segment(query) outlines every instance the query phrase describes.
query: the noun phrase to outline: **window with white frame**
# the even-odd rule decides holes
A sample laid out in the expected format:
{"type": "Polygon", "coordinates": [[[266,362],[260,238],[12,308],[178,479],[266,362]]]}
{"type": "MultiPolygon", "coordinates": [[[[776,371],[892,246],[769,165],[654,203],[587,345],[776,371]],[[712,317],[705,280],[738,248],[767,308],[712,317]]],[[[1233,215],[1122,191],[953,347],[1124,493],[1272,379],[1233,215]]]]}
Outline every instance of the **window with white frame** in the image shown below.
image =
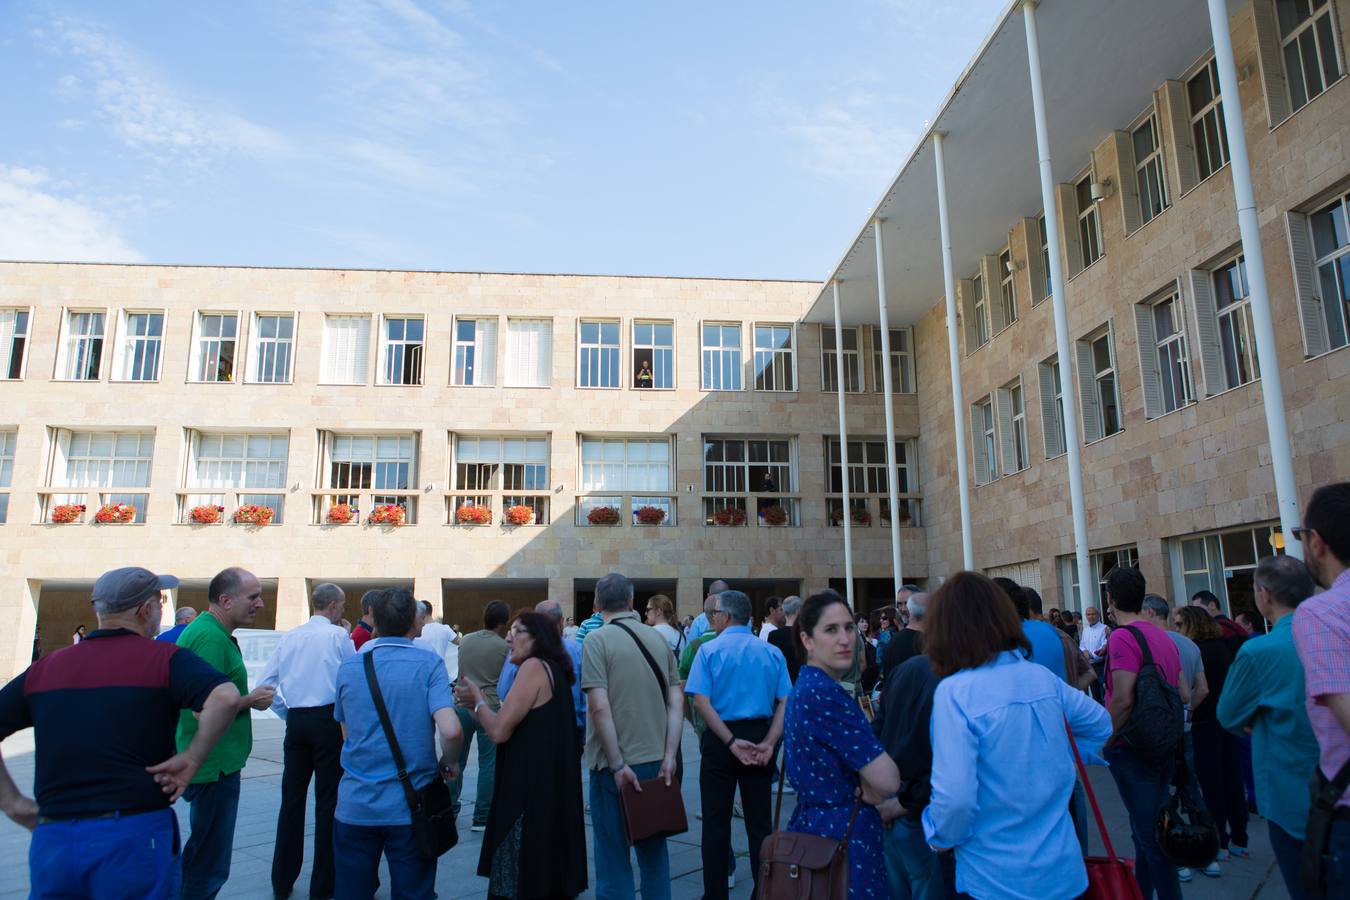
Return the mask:
{"type": "Polygon", "coordinates": [[[1040,395],[1046,459],[1051,459],[1067,452],[1067,438],[1066,434],[1061,370],[1057,355],[1039,364],[1038,370],[1040,386],[1040,395]]]}
{"type": "MultiPolygon", "coordinates": [[[[1096,604],[1100,610],[1106,608],[1106,580],[1111,571],[1117,568],[1128,568],[1139,569],[1139,556],[1137,546],[1132,545],[1119,548],[1091,553],[1089,559],[1091,570],[1097,579],[1097,599],[1096,604]]],[[[1067,585],[1064,594],[1066,608],[1075,608],[1079,606],[1079,582],[1076,558],[1072,556],[1064,556],[1059,558],[1061,585],[1067,585]]]]}
{"type": "Polygon", "coordinates": [[[1017,320],[1017,314],[1014,281],[1015,271],[1012,260],[1010,248],[1002,251],[998,258],[998,268],[1000,279],[1000,289],[999,302],[1001,306],[1001,316],[1000,320],[1006,328],[1017,320]]]}
{"type": "MultiPolygon", "coordinates": [[[[869,525],[872,517],[871,505],[876,502],[881,526],[890,526],[889,487],[887,476],[886,441],[866,438],[848,440],[848,481],[850,516],[853,525],[869,525]]],[[[896,440],[894,447],[897,493],[903,496],[917,491],[916,469],[912,464],[912,441],[896,440]]],[[[841,443],[837,437],[826,437],[826,474],[828,495],[840,495],[843,491],[843,468],[841,443]]],[[[918,526],[918,498],[900,496],[898,511],[898,523],[901,527],[918,526]]],[[[842,497],[827,496],[826,505],[830,524],[837,526],[844,522],[842,497]]]]}
{"type": "Polygon", "coordinates": [[[1187,89],[1193,145],[1195,150],[1199,179],[1203,180],[1228,163],[1229,155],[1222,100],[1216,60],[1212,58],[1201,70],[1187,81],[1187,89]]]}
{"type": "MultiPolygon", "coordinates": [[[[144,522],[147,503],[153,453],[154,436],[153,432],[95,432],[58,429],[55,434],[56,445],[50,487],[69,489],[101,489],[97,504],[122,503],[136,507],[136,522],[144,522]]],[[[85,502],[86,494],[80,493],[70,497],[52,496],[52,502],[85,502]]]]}
{"type": "MultiPolygon", "coordinates": [[[[1310,291],[1300,290],[1300,294],[1310,293],[1314,308],[1304,310],[1304,327],[1307,332],[1320,332],[1321,342],[1309,341],[1310,354],[1345,346],[1350,336],[1350,238],[1347,227],[1350,217],[1350,196],[1343,196],[1311,214],[1312,257],[1316,272],[1310,291]]],[[[1291,222],[1291,232],[1300,223],[1291,222]]],[[[1296,269],[1301,261],[1296,253],[1296,269]]]]}
{"type": "Polygon", "coordinates": [[[1215,316],[1217,321],[1219,349],[1226,386],[1231,389],[1259,378],[1259,364],[1256,353],[1254,329],[1244,257],[1240,257],[1216,270],[1213,275],[1215,316]]]}
{"type": "Polygon", "coordinates": [[[191,381],[209,383],[226,383],[234,381],[234,369],[237,340],[238,316],[232,313],[197,313],[195,326],[196,338],[194,342],[191,375],[191,381]]]}
{"type": "Polygon", "coordinates": [[[703,323],[701,327],[702,375],[702,388],[709,391],[742,389],[742,368],[741,325],[732,323],[703,323]]]}
{"type": "Polygon", "coordinates": [[[795,391],[795,353],[794,326],[790,324],[758,324],[754,325],[754,343],[755,389],[761,391],[795,391]]]}
{"type": "Polygon", "coordinates": [[[839,353],[843,353],[843,367],[845,392],[858,392],[862,390],[862,377],[859,328],[842,328],[842,342],[837,344],[835,328],[821,325],[821,333],[822,387],[825,392],[838,392],[838,371],[836,363],[839,353]]]}
{"type": "Polygon", "coordinates": [[[234,499],[228,493],[255,490],[263,493],[239,493],[239,505],[265,506],[273,510],[272,524],[281,524],[283,520],[286,480],[289,439],[287,434],[230,433],[195,431],[189,435],[189,463],[186,488],[192,492],[185,503],[185,512],[195,506],[210,503],[222,505],[234,499]]]}
{"type": "Polygon", "coordinates": [[[551,319],[523,319],[509,318],[507,322],[504,383],[506,387],[550,387],[552,383],[552,358],[553,340],[551,319]]]}
{"type": "Polygon", "coordinates": [[[425,321],[420,317],[398,316],[386,316],[382,318],[383,327],[381,353],[383,361],[382,370],[382,383],[390,385],[417,386],[422,384],[423,370],[425,321]]]}
{"type": "Polygon", "coordinates": [[[1184,597],[1177,600],[1183,604],[1201,590],[1211,591],[1218,599],[1221,609],[1234,616],[1241,612],[1256,615],[1254,571],[1259,560],[1264,557],[1285,554],[1284,540],[1278,522],[1185,536],[1165,541],[1172,578],[1184,587],[1184,597]]]}
{"type": "Polygon", "coordinates": [[[1121,431],[1116,370],[1111,329],[1106,327],[1077,342],[1079,379],[1086,441],[1091,442],[1114,434],[1121,431]]]}
{"type": "Polygon", "coordinates": [[[1012,474],[1030,467],[1024,395],[1021,378],[1000,388],[996,394],[1002,474],[1012,474]]]}
{"type": "Polygon", "coordinates": [[[1156,113],[1150,113],[1143,123],[1132,131],[1131,137],[1135,166],[1135,177],[1138,194],[1141,224],[1146,224],[1171,205],[1163,166],[1162,145],[1156,113]]]}
{"type": "MultiPolygon", "coordinates": [[[[913,346],[913,333],[911,328],[889,328],[890,357],[892,386],[894,392],[901,393],[914,393],[916,388],[913,346]]],[[[879,326],[870,326],[872,343],[873,391],[882,392],[884,387],[882,360],[881,332],[879,326]]]]}
{"type": "Polygon", "coordinates": [[[371,330],[371,317],[367,315],[331,315],[325,315],[324,332],[322,346],[321,381],[327,384],[364,384],[368,382],[371,330]]]}
{"type": "Polygon", "coordinates": [[[1081,268],[1086,268],[1096,262],[1102,256],[1102,243],[1098,208],[1092,197],[1093,175],[1090,173],[1076,183],[1074,191],[1077,207],[1078,238],[1081,257],[1081,268]]]}
{"type": "Polygon", "coordinates": [[[976,484],[986,484],[999,478],[999,462],[996,423],[992,396],[987,396],[971,406],[972,434],[974,438],[974,459],[976,479],[976,484]]]}
{"type": "Polygon", "coordinates": [[[1146,417],[1153,418],[1167,414],[1194,400],[1180,295],[1172,289],[1159,298],[1136,306],[1135,311],[1141,367],[1141,375],[1146,417]]]}
{"type": "Polygon", "coordinates": [[[1042,262],[1041,270],[1043,279],[1042,292],[1040,300],[1052,297],[1052,274],[1047,227],[1045,214],[1041,214],[1037,219],[1039,250],[1042,262]]]}
{"type": "Polygon", "coordinates": [[[1276,0],[1275,5],[1280,37],[1281,50],[1292,113],[1318,96],[1341,77],[1342,72],[1330,0],[1276,0]]]}
{"type": "MultiPolygon", "coordinates": [[[[990,333],[989,314],[984,282],[982,274],[977,274],[970,282],[972,289],[971,309],[973,334],[975,347],[981,347],[989,341],[990,333]]],[[[966,333],[971,334],[970,327],[966,333]]]]}
{"type": "Polygon", "coordinates": [[[295,318],[293,314],[256,313],[253,318],[251,364],[248,376],[250,382],[268,384],[283,384],[292,382],[292,370],[294,354],[295,318]]]}
{"type": "Polygon", "coordinates": [[[0,309],[0,380],[21,380],[24,375],[30,316],[30,310],[19,308],[0,309]]]}
{"type": "Polygon", "coordinates": [[[64,339],[61,346],[58,361],[58,377],[64,380],[99,380],[105,333],[105,313],[100,311],[85,311],[69,310],[66,314],[64,339]]]}
{"type": "Polygon", "coordinates": [[[496,366],[498,321],[496,317],[456,317],[454,325],[455,331],[453,355],[452,384],[459,386],[490,386],[496,384],[496,366]]]}
{"type": "Polygon", "coordinates": [[[328,472],[325,487],[336,492],[326,498],[333,503],[345,503],[359,508],[361,491],[375,491],[370,500],[373,506],[394,505],[404,508],[407,523],[415,522],[416,508],[415,499],[407,494],[380,495],[380,491],[413,491],[417,483],[417,435],[413,433],[379,435],[339,434],[328,434],[327,447],[328,472]]]}
{"type": "MultiPolygon", "coordinates": [[[[796,475],[795,442],[789,438],[745,438],[704,435],[704,486],[703,510],[705,524],[746,524],[747,493],[766,495],[791,494],[797,491],[796,475]]],[[[756,499],[756,517],[762,519],[769,506],[780,509],[786,514],[783,524],[798,525],[796,499],[762,496],[756,499]]]]}
{"type": "Polygon", "coordinates": [[[12,480],[17,438],[17,432],[12,430],[0,431],[0,524],[7,522],[9,502],[9,489],[12,485],[12,480]]]}
{"type": "Polygon", "coordinates": [[[163,323],[164,317],[162,312],[127,312],[121,315],[122,335],[115,367],[118,381],[159,381],[163,333],[163,323]]]}
{"type": "Polygon", "coordinates": [[[516,506],[530,507],[533,524],[547,524],[549,495],[549,439],[545,436],[479,435],[456,435],[454,441],[454,467],[452,479],[453,490],[479,492],[461,501],[479,504],[493,504],[495,495],[501,495],[503,518],[505,511],[516,506]]]}
{"type": "Polygon", "coordinates": [[[620,361],[621,357],[620,334],[620,323],[616,321],[579,320],[578,329],[577,386],[585,388],[621,388],[620,361]]]}
{"type": "Polygon", "coordinates": [[[673,482],[673,460],[670,437],[647,438],[582,435],[581,440],[579,484],[582,492],[608,492],[671,491],[673,482]]]}
{"type": "Polygon", "coordinates": [[[674,323],[670,321],[639,321],[633,321],[633,387],[641,389],[672,389],[674,385],[675,360],[674,347],[674,323]]]}

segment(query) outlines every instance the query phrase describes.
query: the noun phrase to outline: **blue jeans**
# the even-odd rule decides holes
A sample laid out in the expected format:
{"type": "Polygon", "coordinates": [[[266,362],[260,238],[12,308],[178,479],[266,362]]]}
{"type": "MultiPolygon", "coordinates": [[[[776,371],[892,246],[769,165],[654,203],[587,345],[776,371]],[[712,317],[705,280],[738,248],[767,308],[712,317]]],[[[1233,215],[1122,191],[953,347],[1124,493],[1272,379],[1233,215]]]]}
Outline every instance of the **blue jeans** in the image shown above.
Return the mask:
{"type": "Polygon", "coordinates": [[[1328,891],[1326,895],[1327,900],[1350,900],[1350,819],[1340,818],[1333,823],[1326,858],[1328,891]]]}
{"type": "Polygon", "coordinates": [[[1272,820],[1268,820],[1269,840],[1279,868],[1291,900],[1311,900],[1311,896],[1302,889],[1299,877],[1300,859],[1304,841],[1291,835],[1272,820]]]}
{"type": "Polygon", "coordinates": [[[182,900],[213,900],[229,878],[235,828],[240,795],[241,775],[236,771],[214,782],[189,785],[182,798],[190,804],[190,834],[182,856],[182,900]]]}
{"type": "Polygon", "coordinates": [[[904,817],[894,821],[885,836],[884,853],[891,896],[900,900],[935,900],[945,897],[942,874],[938,864],[937,855],[926,842],[921,820],[904,817]]]}
{"type": "Polygon", "coordinates": [[[1144,900],[1150,900],[1156,895],[1161,900],[1181,900],[1181,890],[1176,867],[1164,857],[1156,838],[1156,821],[1158,813],[1169,798],[1169,788],[1174,776],[1175,763],[1169,762],[1161,766],[1153,766],[1140,760],[1129,750],[1119,747],[1110,747],[1103,752],[1129,816],[1135,852],[1135,872],[1144,900]]]}
{"type": "Polygon", "coordinates": [[[168,809],[124,817],[39,824],[31,837],[29,859],[32,900],[63,897],[146,898],[153,900],[178,900],[181,883],[180,851],[177,819],[172,809],[168,809]]]}
{"type": "Polygon", "coordinates": [[[455,707],[455,712],[459,720],[463,735],[459,756],[460,776],[449,784],[454,815],[458,817],[461,807],[460,800],[464,782],[464,770],[469,757],[471,740],[477,743],[478,764],[475,800],[472,821],[473,825],[486,825],[491,807],[494,783],[496,746],[486,734],[481,726],[465,708],[455,707]]]}
{"type": "MultiPolygon", "coordinates": [[[[635,897],[630,853],[626,842],[618,794],[611,769],[591,770],[589,795],[592,819],[595,874],[595,894],[598,900],[631,900],[635,897]]],[[[653,838],[636,843],[632,848],[638,859],[643,900],[670,900],[671,892],[668,851],[665,838],[653,838]]],[[[630,766],[640,781],[657,777],[661,763],[657,761],[630,766]]]]}
{"type": "Polygon", "coordinates": [[[386,858],[391,882],[391,896],[408,900],[431,900],[435,895],[437,860],[424,860],[417,850],[410,825],[365,826],[348,824],[334,820],[335,900],[371,900],[378,886],[378,871],[381,852],[386,858]]]}

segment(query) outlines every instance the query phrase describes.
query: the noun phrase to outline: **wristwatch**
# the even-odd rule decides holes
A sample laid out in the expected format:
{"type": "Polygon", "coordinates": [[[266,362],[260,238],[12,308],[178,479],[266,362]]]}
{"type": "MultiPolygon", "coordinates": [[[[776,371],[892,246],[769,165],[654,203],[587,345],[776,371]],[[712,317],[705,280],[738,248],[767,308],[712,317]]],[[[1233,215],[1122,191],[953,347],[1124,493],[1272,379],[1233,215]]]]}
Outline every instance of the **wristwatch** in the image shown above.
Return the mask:
{"type": "Polygon", "coordinates": [[[480,707],[486,704],[487,700],[481,698],[475,705],[472,711],[475,714],[477,714],[480,707]]]}

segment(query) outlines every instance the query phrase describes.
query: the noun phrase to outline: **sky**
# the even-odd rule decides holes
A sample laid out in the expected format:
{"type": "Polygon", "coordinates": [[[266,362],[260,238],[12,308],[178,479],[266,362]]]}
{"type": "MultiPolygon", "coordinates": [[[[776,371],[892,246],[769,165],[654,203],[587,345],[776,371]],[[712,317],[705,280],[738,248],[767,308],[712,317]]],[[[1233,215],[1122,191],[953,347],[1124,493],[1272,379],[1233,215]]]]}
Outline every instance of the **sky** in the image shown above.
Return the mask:
{"type": "Polygon", "coordinates": [[[0,19],[0,259],[797,279],[822,280],[842,254],[1008,0],[799,0],[673,3],[428,0],[235,0],[225,3],[7,1],[0,19]]]}

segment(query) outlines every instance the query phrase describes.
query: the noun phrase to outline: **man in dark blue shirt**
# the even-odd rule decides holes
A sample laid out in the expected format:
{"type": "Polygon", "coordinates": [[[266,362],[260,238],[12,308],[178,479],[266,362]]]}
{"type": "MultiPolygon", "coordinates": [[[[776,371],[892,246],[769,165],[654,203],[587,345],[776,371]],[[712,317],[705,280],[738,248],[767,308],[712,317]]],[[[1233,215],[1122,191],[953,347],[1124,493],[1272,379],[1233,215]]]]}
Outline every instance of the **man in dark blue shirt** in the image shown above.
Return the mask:
{"type": "Polygon", "coordinates": [[[159,634],[155,639],[159,641],[170,643],[177,643],[178,638],[190,623],[195,619],[197,612],[195,608],[187,606],[177,608],[175,615],[175,625],[159,634]]]}

